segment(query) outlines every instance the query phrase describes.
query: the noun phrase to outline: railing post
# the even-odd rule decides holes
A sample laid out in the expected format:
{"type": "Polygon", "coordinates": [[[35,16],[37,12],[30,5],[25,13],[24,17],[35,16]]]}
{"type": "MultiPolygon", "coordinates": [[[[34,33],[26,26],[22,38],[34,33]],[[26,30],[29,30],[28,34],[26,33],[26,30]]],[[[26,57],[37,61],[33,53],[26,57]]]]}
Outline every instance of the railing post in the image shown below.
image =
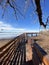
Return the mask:
{"type": "Polygon", "coordinates": [[[31,34],[31,37],[33,37],[33,34],[31,34]]]}
{"type": "Polygon", "coordinates": [[[24,33],[25,37],[25,41],[27,41],[27,33],[24,33]]]}

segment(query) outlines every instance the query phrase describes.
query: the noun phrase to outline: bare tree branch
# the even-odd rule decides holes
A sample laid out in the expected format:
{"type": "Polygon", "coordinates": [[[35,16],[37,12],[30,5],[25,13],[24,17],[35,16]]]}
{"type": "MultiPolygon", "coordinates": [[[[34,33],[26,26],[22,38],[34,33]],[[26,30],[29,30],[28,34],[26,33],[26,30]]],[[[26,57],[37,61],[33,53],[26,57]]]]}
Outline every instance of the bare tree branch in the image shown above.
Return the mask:
{"type": "Polygon", "coordinates": [[[17,15],[18,17],[17,12],[21,13],[19,14],[24,17],[24,16],[20,11],[17,6],[15,2],[15,0],[6,0],[5,6],[1,4],[2,2],[2,0],[0,4],[4,10],[2,16],[3,18],[4,14],[5,10],[6,12],[6,8],[8,5],[6,4],[9,4],[11,8],[13,8],[16,19],[18,19],[17,15]],[[11,5],[11,3],[12,3],[12,4],[11,5]]]}
{"type": "MultiPolygon", "coordinates": [[[[4,16],[4,12],[6,11],[6,7],[9,5],[14,11],[14,12],[16,19],[18,19],[17,15],[18,17],[17,13],[18,13],[22,16],[24,17],[24,16],[20,10],[16,3],[16,0],[6,0],[5,1],[6,1],[4,5],[4,1],[4,0],[1,0],[0,0],[0,4],[4,10],[2,16],[4,16]]],[[[46,24],[42,21],[42,12],[41,5],[40,1],[42,0],[33,0],[35,1],[31,0],[32,5],[34,1],[35,2],[37,15],[38,15],[40,26],[42,25],[45,29],[48,24],[49,20],[48,21],[49,17],[49,16],[48,16],[46,24]]],[[[25,0],[25,9],[24,7],[25,11],[27,11],[30,4],[30,0],[25,0]]],[[[45,3],[45,0],[44,1],[45,3]]],[[[34,10],[33,9],[33,11],[34,11],[34,10]]]]}
{"type": "Polygon", "coordinates": [[[3,8],[5,10],[3,11],[2,18],[3,18],[6,10],[7,4],[7,2],[3,8]]]}
{"type": "Polygon", "coordinates": [[[24,12],[25,14],[28,9],[30,4],[30,0],[25,0],[25,5],[24,12]]]}
{"type": "Polygon", "coordinates": [[[36,9],[38,16],[40,25],[44,26],[46,29],[46,25],[45,25],[43,21],[42,23],[42,11],[40,3],[40,0],[35,0],[36,8],[36,9]]]}
{"type": "Polygon", "coordinates": [[[49,15],[47,18],[46,27],[49,23],[49,15]]]}
{"type": "Polygon", "coordinates": [[[10,0],[7,0],[7,3],[11,6],[9,7],[13,8],[16,19],[17,19],[16,10],[14,6],[10,3],[10,0]]]}

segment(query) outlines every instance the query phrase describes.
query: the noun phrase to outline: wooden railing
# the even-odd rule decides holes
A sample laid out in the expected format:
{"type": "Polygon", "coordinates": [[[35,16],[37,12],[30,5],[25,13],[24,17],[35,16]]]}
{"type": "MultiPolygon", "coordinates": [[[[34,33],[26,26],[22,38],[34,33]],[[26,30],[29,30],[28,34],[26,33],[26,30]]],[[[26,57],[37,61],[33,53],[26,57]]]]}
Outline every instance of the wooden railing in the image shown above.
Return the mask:
{"type": "Polygon", "coordinates": [[[32,37],[34,36],[32,36],[34,33],[29,33],[25,34],[27,35],[26,39],[28,39],[28,43],[30,44],[30,42],[33,50],[33,57],[32,61],[33,59],[33,64],[36,65],[49,65],[49,55],[36,43],[37,40],[41,40],[37,37],[39,34],[40,33],[36,33],[35,32],[36,36],[32,37]],[[28,36],[29,34],[30,36],[28,36]]]}
{"type": "Polygon", "coordinates": [[[33,56],[34,56],[34,59],[33,60],[36,65],[41,64],[41,65],[49,65],[49,55],[36,43],[33,44],[33,56]],[[35,55],[35,54],[37,54],[35,55]],[[34,59],[36,59],[34,60],[34,59]]]}
{"type": "Polygon", "coordinates": [[[21,52],[23,52],[24,55],[24,51],[22,51],[22,49],[20,47],[22,45],[21,43],[25,42],[25,37],[24,34],[21,35],[16,37],[16,38],[15,38],[6,44],[3,47],[0,48],[0,65],[12,65],[12,64],[15,65],[16,64],[16,59],[17,59],[17,64],[18,64],[18,62],[20,62],[21,61],[22,64],[22,57],[24,56],[22,54],[21,52]],[[21,58],[20,57],[21,57],[21,58]],[[19,60],[20,59],[20,60],[19,60]]]}
{"type": "MultiPolygon", "coordinates": [[[[26,61],[26,54],[25,56],[26,52],[26,46],[25,48],[26,41],[28,43],[32,43],[32,45],[31,45],[33,52],[32,50],[33,55],[32,53],[33,57],[33,59],[32,60],[34,65],[41,65],[39,64],[44,65],[49,65],[49,56],[37,43],[33,43],[32,40],[34,40],[32,35],[34,33],[25,33],[23,34],[22,34],[13,39],[2,47],[0,49],[0,65],[23,65],[26,61]],[[30,34],[31,34],[32,38],[27,35],[30,34]]],[[[34,38],[38,36],[37,35],[40,33],[37,34],[36,32],[36,36],[34,38]]]]}

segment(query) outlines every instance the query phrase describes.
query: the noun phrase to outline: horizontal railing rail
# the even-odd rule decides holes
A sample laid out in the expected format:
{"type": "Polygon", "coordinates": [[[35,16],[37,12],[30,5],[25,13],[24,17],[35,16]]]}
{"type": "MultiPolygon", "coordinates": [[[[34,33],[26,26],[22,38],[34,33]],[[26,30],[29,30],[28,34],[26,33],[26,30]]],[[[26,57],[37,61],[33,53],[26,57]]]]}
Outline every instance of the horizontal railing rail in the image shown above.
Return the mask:
{"type": "MultiPolygon", "coordinates": [[[[14,60],[18,58],[19,59],[20,56],[21,56],[22,54],[21,54],[20,43],[23,43],[25,41],[25,35],[24,34],[21,34],[20,36],[15,37],[15,38],[8,42],[7,44],[5,44],[3,47],[0,48],[0,63],[1,65],[8,65],[13,63],[17,63],[15,62],[16,60],[14,60]],[[13,61],[13,62],[12,61],[13,61]],[[12,63],[11,63],[12,62],[12,63]]],[[[18,60],[19,61],[19,60],[18,60]]],[[[18,62],[17,62],[18,63],[18,62]]]]}
{"type": "Polygon", "coordinates": [[[37,54],[40,59],[41,63],[44,65],[49,65],[49,56],[40,46],[36,43],[33,44],[34,50],[35,50],[37,54]]]}

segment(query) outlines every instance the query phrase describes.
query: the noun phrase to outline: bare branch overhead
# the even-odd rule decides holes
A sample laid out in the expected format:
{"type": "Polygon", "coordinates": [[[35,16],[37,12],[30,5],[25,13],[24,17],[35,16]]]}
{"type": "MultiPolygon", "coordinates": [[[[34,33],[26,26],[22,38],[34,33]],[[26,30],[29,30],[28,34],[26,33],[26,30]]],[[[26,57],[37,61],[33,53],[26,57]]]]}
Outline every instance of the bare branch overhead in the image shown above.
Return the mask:
{"type": "MultiPolygon", "coordinates": [[[[36,12],[37,12],[40,25],[42,25],[45,29],[48,23],[48,19],[49,18],[48,16],[46,24],[43,22],[42,17],[42,11],[41,7],[42,9],[40,1],[42,0],[24,0],[25,2],[25,10],[23,11],[29,10],[27,8],[29,7],[30,1],[31,1],[33,5],[33,2],[35,2],[36,8],[36,12]]],[[[0,0],[0,4],[4,10],[2,17],[3,15],[4,17],[4,12],[6,11],[6,7],[9,5],[14,11],[15,16],[17,19],[18,14],[17,16],[17,11],[21,16],[25,17],[24,16],[21,11],[20,9],[19,11],[19,8],[16,3],[16,0],[0,0]]],[[[44,1],[45,1],[46,0],[44,0],[44,1]]],[[[22,6],[22,5],[21,4],[21,6],[22,6]]],[[[32,5],[32,7],[33,7],[33,6],[32,5]]]]}

